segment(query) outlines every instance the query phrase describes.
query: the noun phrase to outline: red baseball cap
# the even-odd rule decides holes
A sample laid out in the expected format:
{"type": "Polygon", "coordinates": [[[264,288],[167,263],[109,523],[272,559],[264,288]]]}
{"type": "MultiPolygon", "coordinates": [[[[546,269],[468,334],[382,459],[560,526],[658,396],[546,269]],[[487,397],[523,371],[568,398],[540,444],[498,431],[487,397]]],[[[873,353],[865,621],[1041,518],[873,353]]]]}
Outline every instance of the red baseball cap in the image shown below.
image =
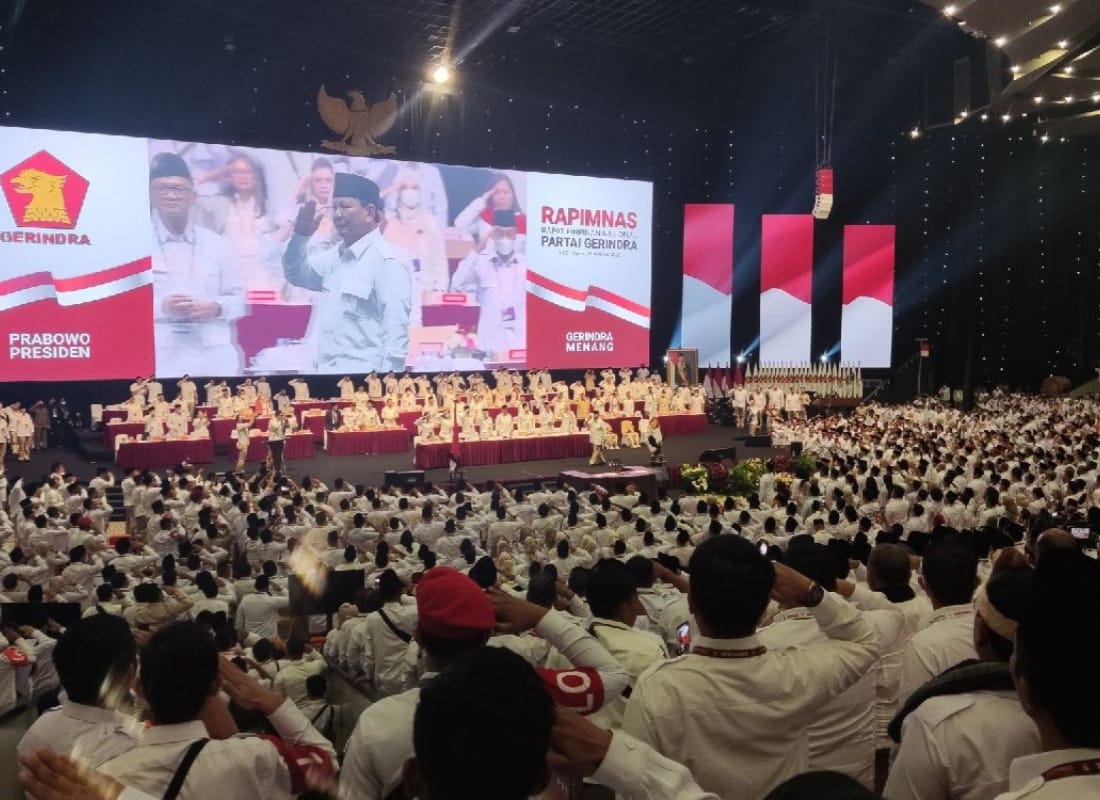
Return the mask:
{"type": "Polygon", "coordinates": [[[441,566],[428,570],[417,584],[418,628],[430,636],[453,639],[470,637],[480,632],[492,632],[495,628],[495,617],[490,601],[484,590],[466,575],[450,567],[441,566]]]}

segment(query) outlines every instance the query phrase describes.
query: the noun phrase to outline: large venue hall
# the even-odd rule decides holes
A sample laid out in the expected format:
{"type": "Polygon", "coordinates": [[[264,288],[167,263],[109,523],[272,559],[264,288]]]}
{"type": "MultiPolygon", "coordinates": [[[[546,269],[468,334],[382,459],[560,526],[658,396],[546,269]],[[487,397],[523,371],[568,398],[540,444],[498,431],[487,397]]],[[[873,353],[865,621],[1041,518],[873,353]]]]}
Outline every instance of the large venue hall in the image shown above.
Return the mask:
{"type": "Polygon", "coordinates": [[[1100,794],[1100,0],[4,0],[0,19],[0,800],[1087,800],[1100,794]]]}

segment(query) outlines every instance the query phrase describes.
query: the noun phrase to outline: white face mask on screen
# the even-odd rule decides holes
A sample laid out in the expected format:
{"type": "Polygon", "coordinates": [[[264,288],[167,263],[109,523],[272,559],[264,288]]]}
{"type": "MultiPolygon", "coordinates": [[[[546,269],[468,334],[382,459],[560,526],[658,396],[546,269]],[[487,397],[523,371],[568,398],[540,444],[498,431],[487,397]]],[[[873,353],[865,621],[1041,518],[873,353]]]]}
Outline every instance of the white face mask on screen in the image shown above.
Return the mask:
{"type": "Polygon", "coordinates": [[[399,200],[402,205],[408,208],[418,207],[421,201],[420,189],[408,188],[400,191],[399,196],[399,200]]]}
{"type": "Polygon", "coordinates": [[[512,255],[514,251],[515,243],[514,239],[509,238],[494,239],[494,246],[498,255],[502,257],[507,257],[512,255]]]}

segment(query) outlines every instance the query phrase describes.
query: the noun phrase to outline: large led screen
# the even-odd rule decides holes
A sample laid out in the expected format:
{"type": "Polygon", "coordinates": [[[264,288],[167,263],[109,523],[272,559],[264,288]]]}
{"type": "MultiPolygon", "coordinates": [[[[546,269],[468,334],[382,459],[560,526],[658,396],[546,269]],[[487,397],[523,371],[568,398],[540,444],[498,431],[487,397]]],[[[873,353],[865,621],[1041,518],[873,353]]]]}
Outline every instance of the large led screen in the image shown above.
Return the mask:
{"type": "Polygon", "coordinates": [[[652,185],[644,182],[17,128],[0,128],[0,321],[6,341],[0,359],[0,381],[130,378],[136,375],[360,374],[409,368],[415,371],[632,366],[649,361],[652,185]]]}

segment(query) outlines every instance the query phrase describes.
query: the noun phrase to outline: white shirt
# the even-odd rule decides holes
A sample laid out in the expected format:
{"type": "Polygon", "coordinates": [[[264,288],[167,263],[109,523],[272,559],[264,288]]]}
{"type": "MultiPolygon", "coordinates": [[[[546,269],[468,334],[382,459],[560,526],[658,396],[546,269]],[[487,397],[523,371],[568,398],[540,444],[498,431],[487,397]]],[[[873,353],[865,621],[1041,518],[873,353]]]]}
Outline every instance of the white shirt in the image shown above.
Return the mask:
{"type": "Polygon", "coordinates": [[[933,612],[924,625],[912,638],[902,653],[902,671],[898,697],[899,705],[903,704],[916,689],[945,670],[965,660],[978,658],[973,643],[974,610],[970,604],[943,607],[933,612]]]}
{"type": "Polygon", "coordinates": [[[891,800],[987,800],[1007,789],[1010,765],[1015,758],[1037,752],[1042,747],[1036,725],[1024,712],[1014,691],[982,691],[929,698],[907,716],[903,725],[901,743],[883,794],[891,800]]]}
{"type": "MultiPolygon", "coordinates": [[[[806,727],[816,709],[857,682],[874,664],[878,654],[875,632],[856,609],[835,595],[828,594],[811,612],[830,641],[785,651],[770,651],[744,658],[714,658],[693,652],[651,668],[636,682],[623,719],[623,730],[688,768],[701,787],[726,798],[759,798],[785,780],[806,770],[809,761],[806,727]]],[[[762,646],[759,637],[753,635],[738,639],[713,639],[697,635],[692,648],[707,647],[717,650],[752,651],[762,646]]]]}
{"type": "MultiPolygon", "coordinates": [[[[412,737],[414,716],[421,689],[415,688],[379,701],[368,707],[360,717],[346,745],[338,795],[341,800],[381,800],[400,784],[403,763],[414,754],[412,737]]],[[[625,671],[611,660],[606,652],[564,615],[552,610],[546,614],[535,629],[536,634],[545,638],[575,666],[589,666],[599,669],[605,700],[618,696],[627,685],[628,677],[625,671]]],[[[426,673],[421,680],[429,680],[433,674],[426,673]]]]}
{"type": "Polygon", "coordinates": [[[1009,774],[1009,792],[999,795],[995,800],[1065,800],[1080,800],[1100,796],[1100,775],[1078,776],[1069,777],[1047,782],[1042,777],[1043,773],[1057,766],[1075,761],[1100,758],[1100,749],[1080,748],[1044,752],[1018,758],[1012,762],[1009,774]]]}
{"type": "MultiPolygon", "coordinates": [[[[209,741],[194,762],[179,795],[179,800],[203,800],[214,797],[236,800],[261,797],[270,800],[293,797],[290,773],[279,751],[269,740],[253,736],[236,736],[229,739],[209,741]]],[[[178,724],[155,726],[147,730],[136,747],[102,764],[98,771],[116,778],[126,785],[157,797],[163,796],[184,753],[193,742],[209,735],[202,722],[197,720],[178,724]]],[[[268,719],[285,743],[294,746],[309,746],[327,752],[335,763],[335,752],[330,743],[315,730],[292,702],[286,700],[268,719]]]]}
{"type": "MultiPolygon", "coordinates": [[[[852,686],[817,709],[808,728],[809,750],[809,769],[838,771],[848,775],[870,789],[874,788],[875,716],[875,685],[877,670],[872,669],[852,686]]],[[[780,650],[810,646],[827,640],[808,608],[795,608],[781,611],[774,617],[773,623],[759,632],[760,639],[768,648],[780,650]]],[[[884,609],[864,612],[865,618],[874,628],[880,652],[892,648],[903,630],[904,621],[900,610],[884,609]]]]}
{"type": "Polygon", "coordinates": [[[93,769],[108,759],[132,749],[138,741],[141,734],[141,725],[137,720],[109,709],[86,705],[66,700],[63,705],[46,712],[32,724],[17,745],[17,754],[23,756],[47,747],[57,753],[71,756],[93,769]]]}
{"type": "MultiPolygon", "coordinates": [[[[409,688],[412,683],[409,665],[406,659],[409,645],[393,632],[377,612],[367,616],[363,632],[363,649],[362,672],[373,681],[380,695],[391,695],[409,688]]],[[[397,628],[411,635],[415,630],[417,622],[417,608],[415,603],[407,605],[398,601],[385,603],[382,610],[397,628]]]]}
{"type": "Polygon", "coordinates": [[[238,629],[242,629],[249,635],[259,638],[273,638],[277,636],[277,626],[280,610],[286,610],[289,606],[289,598],[254,592],[243,597],[238,606],[236,621],[238,629]]]}

